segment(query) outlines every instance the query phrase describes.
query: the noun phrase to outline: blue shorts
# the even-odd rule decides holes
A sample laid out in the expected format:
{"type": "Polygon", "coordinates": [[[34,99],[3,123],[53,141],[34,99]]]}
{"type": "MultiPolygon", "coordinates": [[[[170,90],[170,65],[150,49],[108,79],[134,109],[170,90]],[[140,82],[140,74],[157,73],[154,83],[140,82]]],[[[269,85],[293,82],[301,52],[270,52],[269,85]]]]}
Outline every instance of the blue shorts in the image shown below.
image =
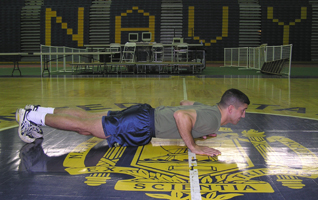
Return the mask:
{"type": "Polygon", "coordinates": [[[140,146],[148,144],[155,135],[154,120],[154,109],[150,105],[146,104],[138,104],[127,108],[121,111],[109,111],[107,116],[102,117],[102,123],[105,136],[111,136],[107,138],[108,146],[113,147],[116,143],[120,146],[140,146]]]}

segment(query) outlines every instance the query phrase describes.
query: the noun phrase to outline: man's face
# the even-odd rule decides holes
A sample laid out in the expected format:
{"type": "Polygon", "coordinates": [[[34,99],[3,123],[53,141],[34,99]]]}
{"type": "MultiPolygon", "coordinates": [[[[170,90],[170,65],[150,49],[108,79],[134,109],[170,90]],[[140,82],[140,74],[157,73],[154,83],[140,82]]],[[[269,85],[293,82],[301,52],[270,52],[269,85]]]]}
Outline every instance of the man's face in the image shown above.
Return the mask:
{"type": "Polygon", "coordinates": [[[242,104],[244,105],[237,107],[239,108],[235,108],[235,106],[232,107],[231,119],[231,123],[235,125],[239,122],[241,118],[245,118],[245,114],[246,110],[248,107],[248,105],[246,104],[242,104]]]}

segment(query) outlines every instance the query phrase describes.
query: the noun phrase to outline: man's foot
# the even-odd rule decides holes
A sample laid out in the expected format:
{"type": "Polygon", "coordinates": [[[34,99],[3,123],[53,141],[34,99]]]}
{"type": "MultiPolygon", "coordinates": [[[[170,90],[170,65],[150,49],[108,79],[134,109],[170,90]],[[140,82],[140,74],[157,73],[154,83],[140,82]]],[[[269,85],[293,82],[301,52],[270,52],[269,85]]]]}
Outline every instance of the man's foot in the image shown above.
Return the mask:
{"type": "MultiPolygon", "coordinates": [[[[32,124],[38,127],[38,129],[36,129],[36,131],[32,133],[35,138],[42,138],[43,136],[43,132],[39,125],[36,124],[31,121],[31,125],[32,124]]],[[[24,109],[27,110],[37,111],[40,106],[41,105],[33,105],[30,104],[26,105],[24,109]]]]}
{"type": "Polygon", "coordinates": [[[32,122],[27,119],[26,117],[30,110],[20,109],[22,108],[16,110],[16,120],[19,124],[18,132],[20,139],[27,143],[32,143],[37,138],[42,138],[43,136],[43,132],[41,128],[32,122]]]}
{"type": "Polygon", "coordinates": [[[24,109],[26,110],[30,110],[29,109],[33,111],[37,111],[38,107],[40,107],[40,105],[32,105],[28,104],[30,105],[26,105],[24,109]]]}

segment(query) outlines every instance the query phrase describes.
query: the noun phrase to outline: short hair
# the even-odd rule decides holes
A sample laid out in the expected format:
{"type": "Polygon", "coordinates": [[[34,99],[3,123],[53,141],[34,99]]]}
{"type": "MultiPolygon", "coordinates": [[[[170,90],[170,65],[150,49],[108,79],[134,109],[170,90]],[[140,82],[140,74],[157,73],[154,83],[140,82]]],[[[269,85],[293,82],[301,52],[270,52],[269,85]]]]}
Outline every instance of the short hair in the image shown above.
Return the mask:
{"type": "Polygon", "coordinates": [[[226,108],[231,105],[235,106],[235,108],[237,108],[243,105],[244,103],[248,105],[250,104],[250,101],[246,94],[237,89],[231,88],[233,89],[229,89],[222,95],[221,100],[218,105],[222,108],[226,108]]]}

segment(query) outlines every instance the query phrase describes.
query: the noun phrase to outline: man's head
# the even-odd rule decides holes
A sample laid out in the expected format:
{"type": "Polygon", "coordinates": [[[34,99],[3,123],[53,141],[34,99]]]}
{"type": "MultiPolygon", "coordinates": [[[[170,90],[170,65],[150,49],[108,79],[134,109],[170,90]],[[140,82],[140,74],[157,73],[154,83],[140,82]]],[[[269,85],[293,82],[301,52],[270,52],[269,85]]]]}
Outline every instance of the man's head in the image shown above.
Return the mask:
{"type": "Polygon", "coordinates": [[[238,123],[240,119],[245,117],[245,111],[250,103],[249,99],[244,93],[239,90],[235,89],[230,89],[225,92],[221,98],[221,100],[218,105],[219,105],[220,109],[221,109],[228,112],[227,113],[228,118],[227,123],[237,124],[238,123]]]}
{"type": "Polygon", "coordinates": [[[244,93],[237,89],[230,89],[226,91],[221,98],[221,100],[218,105],[222,108],[225,108],[231,105],[235,106],[237,108],[245,104],[249,105],[250,103],[249,99],[244,93]]]}

